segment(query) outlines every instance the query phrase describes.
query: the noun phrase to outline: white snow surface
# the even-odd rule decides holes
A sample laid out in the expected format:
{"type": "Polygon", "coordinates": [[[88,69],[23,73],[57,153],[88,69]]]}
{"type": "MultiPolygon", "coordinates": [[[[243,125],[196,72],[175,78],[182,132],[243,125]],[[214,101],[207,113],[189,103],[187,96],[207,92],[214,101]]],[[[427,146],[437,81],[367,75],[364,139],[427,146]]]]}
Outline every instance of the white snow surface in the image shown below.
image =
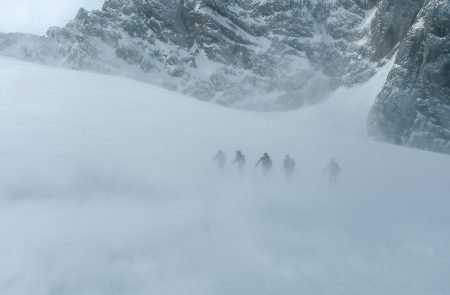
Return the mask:
{"type": "Polygon", "coordinates": [[[350,89],[339,89],[325,104],[287,113],[254,113],[232,110],[194,100],[169,91],[128,79],[52,68],[0,58],[0,294],[13,295],[198,294],[428,294],[450,294],[450,213],[450,157],[443,155],[373,142],[365,138],[365,118],[392,64],[388,65],[366,84],[350,89]],[[230,161],[234,151],[239,148],[247,155],[248,164],[242,177],[229,164],[222,176],[216,171],[212,158],[219,148],[226,151],[230,161]],[[328,187],[323,171],[331,157],[336,158],[343,170],[336,188],[328,187]],[[287,152],[296,160],[299,167],[292,183],[285,183],[281,174],[281,162],[287,152]],[[271,155],[275,165],[272,175],[266,180],[253,165],[264,151],[271,155]]]}

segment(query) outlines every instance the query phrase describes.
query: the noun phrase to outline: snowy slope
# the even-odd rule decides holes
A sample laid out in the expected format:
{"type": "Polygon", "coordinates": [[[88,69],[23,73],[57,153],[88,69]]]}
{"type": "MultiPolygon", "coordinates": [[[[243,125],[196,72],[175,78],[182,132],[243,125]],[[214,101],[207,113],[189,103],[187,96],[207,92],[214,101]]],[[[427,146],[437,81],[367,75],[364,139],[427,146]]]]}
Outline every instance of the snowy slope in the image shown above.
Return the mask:
{"type": "Polygon", "coordinates": [[[382,70],[366,84],[350,89],[339,89],[329,101],[319,106],[286,113],[248,113],[203,103],[160,88],[121,78],[50,68],[1,58],[0,63],[0,256],[0,294],[22,295],[73,294],[409,294],[449,294],[450,247],[449,226],[450,160],[448,156],[382,144],[367,140],[361,127],[391,65],[382,70]],[[250,163],[242,179],[230,166],[221,177],[210,160],[220,147],[230,156],[235,149],[243,149],[250,163]],[[337,189],[328,189],[322,170],[332,156],[344,167],[337,189]],[[251,167],[263,152],[269,152],[275,163],[275,170],[269,181],[251,167]],[[292,184],[283,183],[280,164],[286,152],[298,161],[298,171],[292,184]]]}
{"type": "Polygon", "coordinates": [[[62,27],[51,27],[45,37],[30,36],[21,34],[0,34],[0,55],[51,65],[63,66],[67,68],[123,76],[184,93],[204,101],[209,101],[236,108],[267,110],[290,110],[322,101],[325,95],[340,85],[351,85],[368,80],[377,70],[376,62],[371,62],[371,48],[368,44],[370,33],[370,22],[366,22],[372,12],[358,1],[295,1],[290,3],[276,0],[267,1],[227,0],[220,1],[200,0],[106,0],[100,10],[87,11],[81,7],[74,19],[62,27]]]}

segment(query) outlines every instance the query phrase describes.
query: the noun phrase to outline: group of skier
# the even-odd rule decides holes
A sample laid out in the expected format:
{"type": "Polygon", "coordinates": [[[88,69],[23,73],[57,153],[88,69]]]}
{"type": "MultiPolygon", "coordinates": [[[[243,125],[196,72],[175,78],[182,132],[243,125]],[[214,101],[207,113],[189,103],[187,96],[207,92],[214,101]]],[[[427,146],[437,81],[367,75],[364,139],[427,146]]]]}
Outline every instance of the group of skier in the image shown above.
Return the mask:
{"type": "MultiPolygon", "coordinates": [[[[328,181],[331,185],[335,185],[338,177],[341,171],[339,164],[334,160],[336,159],[332,159],[328,165],[325,170],[325,172],[328,176],[328,181]]],[[[289,156],[291,155],[286,155],[283,164],[282,169],[284,173],[285,177],[287,181],[291,181],[292,177],[295,172],[296,167],[296,163],[294,159],[289,156]]],[[[257,167],[261,167],[263,173],[267,178],[273,168],[273,163],[268,153],[264,153],[254,166],[257,167]]],[[[246,158],[241,150],[236,151],[234,159],[230,163],[237,166],[240,173],[243,173],[244,169],[246,165],[246,158]]],[[[222,174],[227,163],[227,157],[223,151],[219,150],[217,154],[215,155],[214,160],[217,164],[219,170],[222,174]]]]}

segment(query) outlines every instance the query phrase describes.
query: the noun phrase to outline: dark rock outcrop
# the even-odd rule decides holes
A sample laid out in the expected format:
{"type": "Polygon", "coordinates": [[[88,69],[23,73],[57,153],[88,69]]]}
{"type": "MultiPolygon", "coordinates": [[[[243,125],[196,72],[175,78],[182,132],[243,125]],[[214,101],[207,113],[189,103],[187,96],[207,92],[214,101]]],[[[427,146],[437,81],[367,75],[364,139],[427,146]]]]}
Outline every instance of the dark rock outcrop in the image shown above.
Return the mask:
{"type": "Polygon", "coordinates": [[[382,0],[379,4],[375,17],[371,24],[372,37],[371,44],[373,48],[375,58],[382,58],[389,54],[396,45],[401,41],[402,41],[414,22],[418,13],[423,6],[424,0],[382,0]]]}
{"type": "Polygon", "coordinates": [[[396,58],[395,65],[390,74],[384,87],[371,111],[368,122],[369,134],[375,138],[396,144],[432,150],[450,154],[450,10],[448,1],[428,1],[418,14],[414,23],[401,44],[396,58]]]}

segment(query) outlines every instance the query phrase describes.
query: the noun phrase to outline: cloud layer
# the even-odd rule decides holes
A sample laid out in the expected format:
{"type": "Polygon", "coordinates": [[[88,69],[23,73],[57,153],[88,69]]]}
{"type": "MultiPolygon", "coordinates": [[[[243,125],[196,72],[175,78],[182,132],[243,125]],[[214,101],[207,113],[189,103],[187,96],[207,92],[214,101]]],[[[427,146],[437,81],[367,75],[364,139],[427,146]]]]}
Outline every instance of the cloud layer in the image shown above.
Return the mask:
{"type": "Polygon", "coordinates": [[[0,0],[0,32],[23,32],[44,35],[49,26],[59,25],[63,25],[69,20],[75,16],[80,7],[84,7],[88,9],[100,8],[104,0],[0,0]]]}

